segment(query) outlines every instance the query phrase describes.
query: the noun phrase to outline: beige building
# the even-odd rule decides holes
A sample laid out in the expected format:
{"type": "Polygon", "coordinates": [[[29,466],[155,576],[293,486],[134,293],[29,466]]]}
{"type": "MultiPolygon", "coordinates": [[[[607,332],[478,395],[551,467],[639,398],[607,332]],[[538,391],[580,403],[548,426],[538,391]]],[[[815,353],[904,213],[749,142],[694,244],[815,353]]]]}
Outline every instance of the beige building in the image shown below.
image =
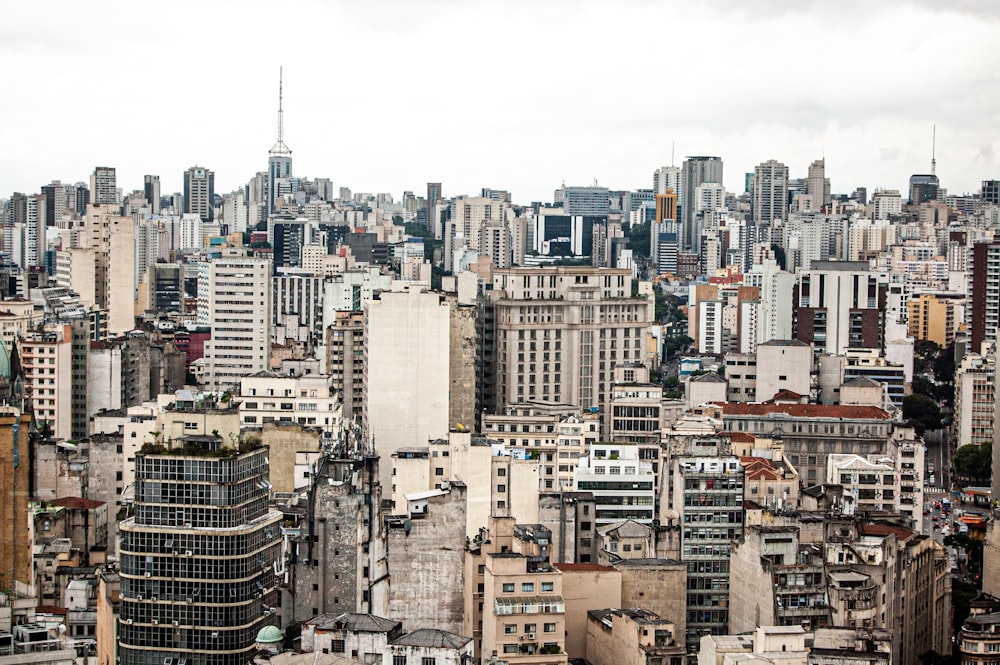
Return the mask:
{"type": "Polygon", "coordinates": [[[562,574],[548,562],[548,554],[551,532],[538,525],[515,525],[513,518],[494,518],[481,537],[473,541],[466,555],[466,601],[464,634],[472,636],[475,643],[477,658],[488,658],[491,653],[510,663],[526,663],[542,665],[565,665],[567,658],[565,647],[566,629],[562,574]]]}
{"type": "Polygon", "coordinates": [[[910,297],[907,303],[909,316],[908,321],[908,335],[918,340],[931,341],[942,347],[946,347],[954,340],[960,319],[960,310],[954,298],[944,298],[932,293],[921,293],[910,297]]]}
{"type": "Polygon", "coordinates": [[[598,415],[590,412],[582,413],[574,406],[539,402],[527,402],[508,406],[507,413],[500,415],[482,415],[483,431],[491,438],[513,450],[524,450],[526,459],[538,459],[540,466],[540,491],[571,490],[577,461],[599,437],[600,420],[598,415]]]}
{"type": "Polygon", "coordinates": [[[19,298],[0,300],[0,336],[9,352],[14,342],[24,336],[35,320],[34,307],[33,301],[19,298]]]}
{"type": "Polygon", "coordinates": [[[429,291],[418,283],[393,285],[404,290],[381,293],[381,298],[365,303],[365,359],[363,421],[371,444],[380,456],[380,478],[390,478],[392,469],[391,453],[401,447],[419,446],[430,440],[445,436],[449,430],[450,308],[440,295],[429,291]]]}
{"type": "Polygon", "coordinates": [[[326,370],[331,376],[331,390],[340,394],[343,404],[343,415],[346,420],[360,422],[362,414],[364,374],[364,313],[360,311],[336,311],[334,322],[326,330],[327,362],[326,370]]]}
{"type": "Polygon", "coordinates": [[[330,377],[319,374],[305,374],[297,376],[289,376],[270,371],[260,371],[240,379],[238,405],[242,427],[257,429],[268,423],[288,421],[304,426],[314,427],[323,432],[325,439],[336,439],[341,431],[341,404],[339,395],[332,390],[330,377]]]}
{"type": "Polygon", "coordinates": [[[650,383],[648,367],[641,363],[632,363],[614,368],[614,382],[611,399],[611,423],[610,440],[617,442],[644,443],[658,445],[664,422],[662,405],[663,385],[650,383]]]}
{"type": "Polygon", "coordinates": [[[622,606],[622,574],[612,567],[589,563],[560,563],[555,565],[563,575],[563,590],[566,607],[566,651],[570,659],[583,659],[586,655],[588,615],[590,611],[604,605],[622,606]]]}
{"type": "Polygon", "coordinates": [[[73,330],[70,325],[53,324],[45,326],[43,330],[30,332],[20,341],[19,349],[25,384],[25,395],[29,395],[35,419],[40,423],[45,422],[50,425],[56,438],[72,439],[72,408],[73,330]]]}
{"type": "Polygon", "coordinates": [[[954,426],[958,446],[971,445],[983,445],[994,442],[994,423],[996,403],[996,384],[995,380],[996,360],[995,351],[983,356],[973,352],[964,356],[956,369],[955,384],[954,426]]]}
{"type": "Polygon", "coordinates": [[[686,630],[687,608],[688,564],[672,559],[652,558],[620,560],[612,566],[621,574],[621,607],[639,607],[650,610],[664,618],[670,618],[676,627],[676,635],[684,635],[686,630]]]}
{"type": "Polygon", "coordinates": [[[588,615],[586,661],[592,665],[682,665],[686,657],[686,649],[677,640],[683,635],[678,633],[673,622],[645,609],[606,609],[590,611],[588,615]]]}
{"type": "Polygon", "coordinates": [[[597,529],[598,548],[598,564],[607,565],[623,560],[649,558],[654,552],[654,535],[651,527],[631,520],[623,520],[597,529]]]}
{"type": "Polygon", "coordinates": [[[811,375],[813,367],[813,350],[811,345],[797,340],[773,340],[756,345],[756,402],[763,402],[773,399],[775,395],[784,390],[788,390],[801,396],[809,396],[811,391],[811,375]]]}
{"type": "Polygon", "coordinates": [[[647,360],[647,338],[653,317],[653,298],[632,296],[631,270],[576,267],[541,267],[498,270],[494,272],[496,365],[495,372],[495,394],[497,404],[511,404],[530,399],[579,405],[584,410],[601,409],[602,435],[607,436],[611,428],[607,410],[612,395],[613,371],[616,366],[647,360]]]}

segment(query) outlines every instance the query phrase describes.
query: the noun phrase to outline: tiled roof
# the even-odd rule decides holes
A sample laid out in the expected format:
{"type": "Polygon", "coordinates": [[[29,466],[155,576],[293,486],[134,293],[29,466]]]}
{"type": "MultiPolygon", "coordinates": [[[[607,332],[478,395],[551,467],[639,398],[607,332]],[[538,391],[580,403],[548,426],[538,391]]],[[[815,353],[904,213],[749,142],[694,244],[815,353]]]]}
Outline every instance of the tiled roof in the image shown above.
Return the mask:
{"type": "Polygon", "coordinates": [[[892,416],[882,409],[872,406],[826,405],[816,404],[757,404],[730,402],[720,404],[724,416],[766,416],[776,414],[799,418],[828,418],[890,420],[892,416]]]}
{"type": "Polygon", "coordinates": [[[592,563],[567,563],[559,562],[552,565],[557,569],[563,572],[613,572],[615,569],[611,567],[592,563]]]}
{"type": "Polygon", "coordinates": [[[106,502],[76,497],[66,497],[56,499],[50,502],[54,506],[76,509],[93,509],[102,506],[106,502]]]}
{"type": "Polygon", "coordinates": [[[859,525],[859,530],[862,535],[885,536],[895,534],[900,541],[904,541],[913,536],[914,532],[905,528],[884,524],[879,524],[863,523],[859,525]]]}
{"type": "Polygon", "coordinates": [[[460,649],[470,642],[471,638],[463,636],[440,629],[422,628],[400,637],[391,643],[395,645],[422,647],[430,647],[460,649]]]}

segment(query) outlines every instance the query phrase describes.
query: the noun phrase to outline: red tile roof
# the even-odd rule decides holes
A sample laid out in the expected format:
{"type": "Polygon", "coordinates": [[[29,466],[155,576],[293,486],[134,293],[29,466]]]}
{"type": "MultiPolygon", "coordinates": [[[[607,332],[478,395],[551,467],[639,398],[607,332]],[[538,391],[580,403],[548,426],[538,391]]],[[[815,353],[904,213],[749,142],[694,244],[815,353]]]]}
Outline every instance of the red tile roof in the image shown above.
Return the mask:
{"type": "Polygon", "coordinates": [[[771,399],[766,401],[765,403],[772,403],[781,400],[788,400],[797,401],[801,399],[802,395],[799,394],[787,389],[782,389],[775,394],[771,399]]]}
{"type": "Polygon", "coordinates": [[[55,506],[76,509],[93,509],[105,505],[104,501],[93,500],[77,497],[62,497],[49,502],[55,506]]]}
{"type": "Polygon", "coordinates": [[[764,478],[770,480],[777,480],[781,478],[781,474],[774,465],[772,461],[765,458],[743,456],[740,460],[744,467],[744,474],[746,479],[753,480],[764,478]]]}
{"type": "Polygon", "coordinates": [[[863,523],[859,526],[859,530],[862,535],[883,536],[887,536],[892,534],[896,534],[898,541],[904,541],[914,535],[914,532],[906,528],[884,524],[879,524],[863,523]]]}
{"type": "Polygon", "coordinates": [[[779,414],[799,418],[828,418],[890,420],[892,416],[882,409],[874,406],[831,405],[811,404],[755,404],[747,403],[728,402],[719,404],[722,408],[724,416],[765,416],[773,414],[779,414]]]}
{"type": "Polygon", "coordinates": [[[756,437],[752,434],[746,432],[732,431],[720,431],[719,436],[729,437],[732,442],[741,443],[753,443],[756,441],[756,437]]]}

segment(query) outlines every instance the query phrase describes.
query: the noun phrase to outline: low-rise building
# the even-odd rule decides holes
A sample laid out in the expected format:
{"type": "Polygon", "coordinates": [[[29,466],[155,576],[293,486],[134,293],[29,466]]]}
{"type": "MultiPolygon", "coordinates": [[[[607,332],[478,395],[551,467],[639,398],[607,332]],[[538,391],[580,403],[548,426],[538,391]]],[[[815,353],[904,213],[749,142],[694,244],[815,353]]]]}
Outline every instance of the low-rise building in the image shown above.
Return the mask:
{"type": "Polygon", "coordinates": [[[420,663],[422,665],[465,665],[473,659],[473,647],[471,638],[438,629],[422,628],[394,639],[383,654],[382,665],[407,665],[420,663]]]}
{"type": "Polygon", "coordinates": [[[687,650],[677,640],[680,635],[673,622],[650,611],[642,609],[613,609],[593,610],[588,613],[586,661],[592,665],[682,665],[687,650]]]}

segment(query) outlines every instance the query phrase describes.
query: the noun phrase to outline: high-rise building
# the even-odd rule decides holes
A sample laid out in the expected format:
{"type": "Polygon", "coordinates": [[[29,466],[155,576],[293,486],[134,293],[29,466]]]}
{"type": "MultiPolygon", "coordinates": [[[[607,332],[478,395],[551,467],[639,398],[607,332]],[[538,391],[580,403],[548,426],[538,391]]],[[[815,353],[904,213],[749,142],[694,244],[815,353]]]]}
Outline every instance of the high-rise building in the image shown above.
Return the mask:
{"type": "Polygon", "coordinates": [[[271,262],[267,259],[244,256],[234,251],[210,262],[199,264],[198,283],[198,323],[211,326],[212,338],[204,343],[204,357],[206,362],[205,385],[211,390],[221,391],[236,385],[243,376],[269,368],[271,343],[269,328],[272,316],[271,262]]]}
{"type": "Polygon", "coordinates": [[[971,253],[971,276],[968,299],[970,309],[969,320],[969,334],[972,352],[980,353],[983,341],[997,342],[997,329],[1000,324],[1000,242],[977,242],[973,246],[971,253]]]}
{"type": "Polygon", "coordinates": [[[664,193],[656,195],[655,202],[655,222],[662,222],[666,220],[671,220],[676,221],[678,212],[677,207],[677,196],[675,192],[672,188],[668,188],[664,193]]]}
{"type": "Polygon", "coordinates": [[[144,175],[144,192],[146,200],[149,204],[151,214],[159,214],[160,210],[160,177],[157,175],[144,175]]]}
{"type": "Polygon", "coordinates": [[[671,189],[675,192],[681,191],[682,183],[682,168],[671,165],[661,167],[655,170],[653,176],[653,194],[664,194],[671,189]]]}
{"type": "Polygon", "coordinates": [[[56,180],[49,184],[42,187],[42,193],[45,199],[45,217],[46,225],[51,226],[55,225],[61,218],[66,211],[67,207],[67,187],[63,185],[60,181],[56,180]]]}
{"type": "Polygon", "coordinates": [[[813,344],[816,352],[843,355],[850,349],[884,349],[884,328],[887,287],[878,274],[869,272],[868,262],[834,261],[813,261],[810,269],[799,272],[796,298],[795,337],[800,341],[813,344]]]}
{"type": "Polygon", "coordinates": [[[695,203],[698,187],[705,183],[723,183],[723,163],[721,158],[712,156],[691,156],[684,161],[682,169],[680,197],[681,213],[680,239],[681,251],[692,249],[697,240],[693,232],[694,224],[697,211],[695,203]]]}
{"type": "Polygon", "coordinates": [[[610,197],[608,188],[595,185],[593,186],[563,186],[556,193],[558,199],[555,203],[562,202],[564,213],[571,216],[606,216],[610,211],[610,197]]]}
{"type": "Polygon", "coordinates": [[[1000,205],[1000,180],[984,180],[981,187],[980,198],[985,201],[994,205],[1000,205]]]}
{"type": "Polygon", "coordinates": [[[114,205],[118,203],[116,178],[116,172],[114,167],[107,167],[97,166],[90,178],[90,203],[94,205],[114,205]]]}
{"type": "Polygon", "coordinates": [[[440,232],[435,223],[436,218],[435,211],[435,207],[442,202],[442,186],[440,182],[427,182],[427,195],[425,200],[426,222],[427,228],[435,233],[436,237],[440,232]]]}
{"type": "Polygon", "coordinates": [[[788,167],[773,159],[762,163],[755,167],[753,185],[753,219],[755,224],[759,226],[771,226],[776,220],[785,220],[787,215],[788,185],[788,167]]]}
{"type": "Polygon", "coordinates": [[[379,298],[365,303],[364,355],[365,359],[363,416],[365,427],[380,458],[380,478],[391,478],[391,454],[401,446],[423,445],[429,440],[447,435],[449,427],[450,355],[450,308],[439,294],[428,291],[412,282],[404,291],[383,292],[379,298]]]}
{"type": "Polygon", "coordinates": [[[291,191],[292,165],[292,152],[283,141],[283,78],[279,69],[279,90],[278,139],[269,152],[267,180],[267,214],[276,212],[280,198],[291,191]]]}
{"type": "Polygon", "coordinates": [[[220,436],[212,435],[175,438],[172,451],[158,449],[136,455],[133,514],[118,525],[122,536],[120,551],[121,603],[118,624],[120,665],[148,665],[156,663],[203,663],[207,665],[243,665],[252,661],[256,638],[263,626],[278,625],[278,576],[281,572],[281,511],[269,510],[268,449],[229,448],[220,436]]]}
{"type": "MultiPolygon", "coordinates": [[[[543,267],[539,268],[515,268],[494,271],[496,364],[495,391],[497,407],[534,400],[575,404],[585,409],[609,405],[612,394],[614,368],[622,364],[646,361],[647,329],[653,318],[652,301],[641,297],[632,298],[632,270],[583,267],[543,267]]],[[[604,432],[610,431],[607,409],[602,411],[604,432]]]]}
{"type": "Polygon", "coordinates": [[[214,179],[214,172],[199,166],[193,166],[184,172],[184,213],[196,214],[205,222],[211,221],[213,217],[214,179]]]}
{"type": "Polygon", "coordinates": [[[33,496],[32,482],[31,445],[29,435],[33,418],[9,406],[0,407],[0,458],[3,462],[3,470],[0,476],[0,520],[3,525],[3,535],[0,539],[0,559],[4,562],[0,569],[0,588],[13,591],[7,602],[10,608],[18,608],[15,602],[29,601],[34,608],[32,588],[35,582],[32,561],[32,538],[29,528],[29,499],[33,496]]]}
{"type": "Polygon", "coordinates": [[[915,205],[936,200],[940,189],[939,180],[937,176],[933,174],[913,174],[909,180],[909,203],[915,205]]]}
{"type": "Polygon", "coordinates": [[[829,179],[825,177],[825,158],[813,161],[809,166],[806,181],[807,193],[811,200],[811,210],[816,211],[823,210],[824,206],[829,205],[831,201],[831,195],[829,179]]]}

